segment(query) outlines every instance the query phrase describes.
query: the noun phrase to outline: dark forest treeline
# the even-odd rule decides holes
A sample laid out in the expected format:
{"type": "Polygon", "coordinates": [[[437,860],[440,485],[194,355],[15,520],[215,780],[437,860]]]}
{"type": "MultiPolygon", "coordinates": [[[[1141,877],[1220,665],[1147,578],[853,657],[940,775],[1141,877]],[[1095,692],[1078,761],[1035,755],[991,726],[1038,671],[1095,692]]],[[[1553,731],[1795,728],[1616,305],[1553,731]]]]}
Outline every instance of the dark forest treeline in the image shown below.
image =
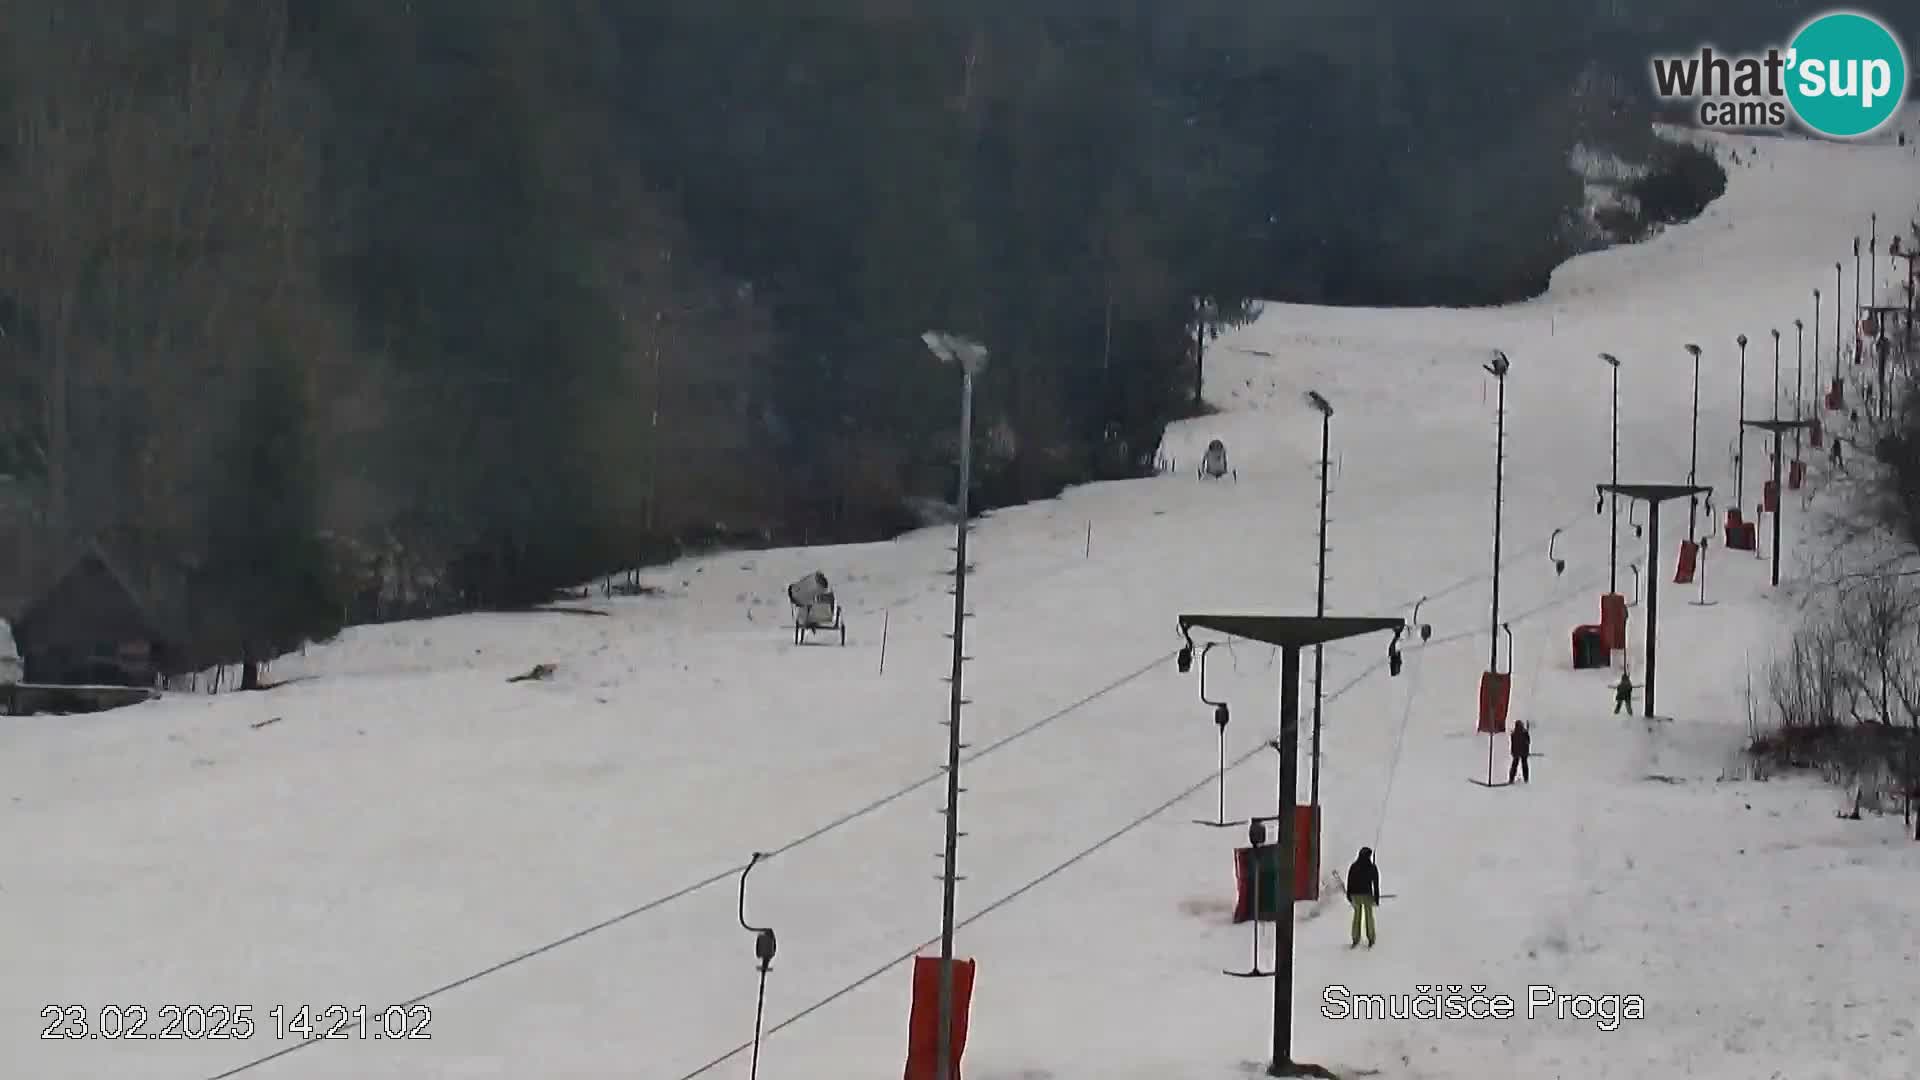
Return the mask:
{"type": "Polygon", "coordinates": [[[1580,244],[1581,183],[1566,163],[1577,140],[1651,154],[1641,73],[1648,49],[1779,34],[1784,20],[1752,3],[1610,3],[1546,18],[1511,0],[1456,18],[1384,2],[1372,18],[1291,15],[1269,4],[1215,3],[1203,15],[1140,0],[1097,15],[1006,16],[1004,4],[870,0],[836,16],[790,17],[782,0],[690,6],[567,0],[0,0],[0,473],[28,495],[36,545],[4,573],[39,577],[81,537],[111,537],[146,562],[190,570],[200,658],[268,652],[376,610],[439,602],[513,603],[708,536],[870,537],[907,524],[907,497],[951,494],[954,380],[918,342],[929,327],[975,335],[993,350],[979,414],[981,498],[999,504],[1137,470],[1193,396],[1195,331],[1245,313],[1254,298],[1377,304],[1491,303],[1530,295],[1580,244]]]}

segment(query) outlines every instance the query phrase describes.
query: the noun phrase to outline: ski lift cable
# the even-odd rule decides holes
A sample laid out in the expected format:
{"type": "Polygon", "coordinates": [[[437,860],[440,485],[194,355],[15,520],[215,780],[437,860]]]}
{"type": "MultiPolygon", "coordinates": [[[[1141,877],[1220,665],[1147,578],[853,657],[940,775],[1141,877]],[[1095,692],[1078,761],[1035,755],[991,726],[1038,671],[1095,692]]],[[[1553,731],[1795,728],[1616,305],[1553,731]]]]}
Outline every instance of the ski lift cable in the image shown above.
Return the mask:
{"type": "MultiPolygon", "coordinates": [[[[1009,905],[1215,783],[1218,775],[1217,769],[1195,783],[1007,893],[955,923],[955,929],[962,929],[1009,905]]],[[[941,940],[934,937],[897,956],[770,1027],[765,1034],[770,1036],[857,991],[941,940]]],[[[696,1080],[752,1048],[747,1041],[682,1076],[677,1080],[696,1080]]],[[[1328,696],[1328,702],[1339,699],[1389,662],[1381,657],[1328,696]]],[[[1263,742],[1226,763],[1229,772],[1263,756],[1271,745],[1263,742]]],[[[1556,596],[1548,602],[1522,612],[1510,621],[1524,621],[1565,604],[1564,596],[1556,596]]],[[[1445,644],[1472,639],[1481,631],[1474,629],[1439,638],[1422,645],[1445,644]]],[[[1598,587],[1599,578],[1584,583],[1583,588],[1598,587]]]]}
{"type": "MultiPolygon", "coordinates": [[[[747,864],[737,863],[584,928],[525,951],[397,1003],[401,1008],[418,1004],[650,912],[738,876],[747,864]]],[[[1112,682],[964,757],[963,764],[970,764],[1040,730],[1152,672],[1172,658],[1178,650],[1169,650],[1112,682]]],[[[789,853],[946,778],[944,768],[842,815],[766,853],[769,858],[789,853]]],[[[998,907],[1031,888],[1217,780],[1217,769],[1199,784],[1014,893],[995,903],[998,907]]],[[[226,1080],[325,1040],[308,1040],[295,1043],[210,1076],[206,1080],[226,1080]]],[[[1490,579],[1490,571],[1462,577],[1441,590],[1426,595],[1429,602],[1490,579]]],[[[1377,660],[1324,700],[1334,701],[1387,661],[1377,660]]],[[[1255,749],[1229,763],[1229,770],[1244,764],[1268,749],[1264,741],[1255,749]]],[[[751,1046],[750,1042],[688,1076],[699,1076],[751,1046]]],[[[896,960],[859,983],[834,995],[843,996],[902,961],[896,960]]],[[[1478,631],[1467,631],[1428,643],[1444,643],[1471,637],[1478,631]]],[[[768,1035],[795,1021],[802,1013],[768,1030],[768,1035]]],[[[1518,551],[1510,561],[1517,564],[1524,556],[1518,551]]],[[[991,907],[970,918],[969,922],[989,912],[991,907]]],[[[1582,513],[1568,523],[1585,519],[1582,513]]],[[[824,1007],[825,1001],[807,1011],[824,1007]]]]}
{"type": "Polygon", "coordinates": [[[1414,669],[1411,675],[1398,733],[1396,737],[1373,833],[1373,846],[1377,851],[1380,847],[1390,802],[1414,703],[1418,698],[1424,666],[1423,654],[1428,643],[1422,643],[1413,650],[1412,662],[1414,669]]]}

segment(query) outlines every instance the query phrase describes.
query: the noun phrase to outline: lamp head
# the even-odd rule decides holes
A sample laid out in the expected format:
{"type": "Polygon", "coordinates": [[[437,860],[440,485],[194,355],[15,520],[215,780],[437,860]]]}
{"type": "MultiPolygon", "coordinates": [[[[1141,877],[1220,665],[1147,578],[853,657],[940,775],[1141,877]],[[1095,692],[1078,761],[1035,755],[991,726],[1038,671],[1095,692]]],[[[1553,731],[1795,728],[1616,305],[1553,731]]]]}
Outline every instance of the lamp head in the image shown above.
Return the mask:
{"type": "Polygon", "coordinates": [[[1770,331],[1773,338],[1776,342],[1781,338],[1781,332],[1776,327],[1770,331]]]}
{"type": "Polygon", "coordinates": [[[1798,330],[1804,330],[1804,324],[1802,320],[1797,317],[1793,322],[1794,327],[1798,330]]]}
{"type": "Polygon", "coordinates": [[[1617,368],[1621,365],[1618,358],[1611,353],[1602,352],[1597,355],[1610,366],[1617,368]]]}
{"type": "Polygon", "coordinates": [[[1263,822],[1255,820],[1249,824],[1248,837],[1250,846],[1257,849],[1265,845],[1267,840],[1266,828],[1263,822]]]}
{"type": "Polygon", "coordinates": [[[1495,349],[1493,353],[1493,359],[1482,367],[1497,378],[1504,378],[1510,367],[1509,359],[1503,351],[1495,349]]]}
{"type": "Polygon", "coordinates": [[[1748,337],[1744,334],[1740,334],[1736,339],[1736,344],[1743,349],[1748,343],[1748,337]]]}
{"type": "Polygon", "coordinates": [[[1179,651],[1176,658],[1178,671],[1183,674],[1188,673],[1192,668],[1194,644],[1192,640],[1190,628],[1183,623],[1180,627],[1180,632],[1185,642],[1179,651]]]}
{"type": "Polygon", "coordinates": [[[1217,727],[1223,729],[1228,726],[1230,719],[1229,706],[1224,702],[1215,706],[1214,713],[1214,722],[1217,727]]]}
{"type": "Polygon", "coordinates": [[[1683,348],[1697,361],[1702,353],[1701,347],[1693,343],[1688,343],[1683,348]]]}
{"type": "Polygon", "coordinates": [[[921,335],[922,342],[942,363],[953,364],[969,375],[978,375],[985,366],[988,354],[985,346],[976,341],[948,333],[928,330],[921,335]]]}
{"type": "Polygon", "coordinates": [[[1308,405],[1323,416],[1329,418],[1333,415],[1334,411],[1329,401],[1317,391],[1309,390],[1303,395],[1308,405]]]}

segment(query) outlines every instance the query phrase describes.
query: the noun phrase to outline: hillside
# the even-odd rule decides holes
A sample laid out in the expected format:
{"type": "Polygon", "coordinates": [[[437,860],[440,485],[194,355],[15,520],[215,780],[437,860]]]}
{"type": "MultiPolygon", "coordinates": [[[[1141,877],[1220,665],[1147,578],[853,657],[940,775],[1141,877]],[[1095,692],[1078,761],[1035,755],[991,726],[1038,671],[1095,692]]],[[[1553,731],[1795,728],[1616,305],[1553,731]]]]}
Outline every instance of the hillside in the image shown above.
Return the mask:
{"type": "MultiPolygon", "coordinates": [[[[1871,213],[1905,222],[1916,206],[1910,150],[1773,139],[1698,221],[1563,265],[1540,300],[1501,308],[1387,311],[1275,305],[1212,349],[1211,415],[1169,432],[1170,475],[1074,488],[1058,499],[993,513],[972,534],[960,951],[981,963],[965,1075],[976,1080],[1225,1080],[1265,1057],[1271,983],[1221,977],[1247,958],[1248,928],[1229,924],[1235,832],[1194,826],[1215,809],[1213,725],[1173,663],[1179,613],[1215,610],[1311,612],[1319,424],[1299,399],[1315,388],[1335,403],[1330,611],[1422,618],[1435,632],[1390,679],[1375,639],[1328,649],[1324,792],[1328,870],[1374,846],[1387,888],[1379,949],[1348,953],[1343,905],[1301,911],[1295,1044],[1302,1058],[1379,1077],[1910,1077],[1917,1069],[1910,998],[1920,853],[1893,822],[1836,820],[1839,795],[1806,778],[1751,782],[1730,771],[1747,732],[1746,678],[1790,626],[1796,589],[1768,590],[1763,561],[1712,554],[1706,608],[1670,584],[1661,592],[1659,721],[1610,715],[1609,673],[1569,670],[1568,630],[1597,619],[1609,544],[1592,485],[1608,478],[1608,351],[1622,357],[1622,478],[1684,480],[1691,370],[1682,343],[1702,343],[1701,480],[1725,491],[1737,411],[1734,338],[1791,325],[1871,213]],[[1475,682],[1488,661],[1495,386],[1479,367],[1496,347],[1510,356],[1500,619],[1513,627],[1514,714],[1533,727],[1538,759],[1530,786],[1482,790],[1489,747],[1473,730],[1475,682]],[[1349,1021],[1319,1015],[1330,984],[1390,995],[1434,984],[1643,996],[1644,1020],[1349,1021]],[[1191,471],[1210,438],[1229,446],[1238,483],[1199,484],[1191,471]]],[[[752,878],[749,917],[779,930],[761,1075],[816,1080],[898,1076],[906,1040],[909,956],[936,934],[950,530],[933,528],[881,544],[714,555],[643,574],[658,593],[581,602],[605,614],[536,612],[357,627],[274,668],[287,685],[258,695],[180,696],[97,717],[11,719],[0,741],[7,861],[0,1008],[18,1029],[13,1070],[37,1078],[692,1077],[751,1036],[757,978],[733,883],[753,850],[776,853],[752,878]],[[250,1004],[263,1030],[245,1041],[39,1041],[27,1030],[48,1003],[250,1004]],[[422,998],[432,1009],[431,1041],[279,1041],[265,1016],[276,1003],[381,1007],[422,998]],[[791,645],[783,586],[819,568],[850,607],[847,647],[791,645]],[[550,681],[505,682],[542,661],[558,668],[550,681]]],[[[1230,701],[1228,815],[1271,812],[1276,661],[1244,643],[1213,654],[1208,690],[1230,701]]],[[[1802,580],[1806,517],[1788,500],[1786,575],[1802,580]]],[[[1669,509],[1657,573],[1669,582],[1681,525],[1669,509]]],[[[1646,558],[1622,514],[1621,560],[1646,558]]],[[[746,1077],[744,1052],[703,1075],[746,1077]]],[[[1770,377],[1771,355],[1755,350],[1749,381],[1770,377]]]]}

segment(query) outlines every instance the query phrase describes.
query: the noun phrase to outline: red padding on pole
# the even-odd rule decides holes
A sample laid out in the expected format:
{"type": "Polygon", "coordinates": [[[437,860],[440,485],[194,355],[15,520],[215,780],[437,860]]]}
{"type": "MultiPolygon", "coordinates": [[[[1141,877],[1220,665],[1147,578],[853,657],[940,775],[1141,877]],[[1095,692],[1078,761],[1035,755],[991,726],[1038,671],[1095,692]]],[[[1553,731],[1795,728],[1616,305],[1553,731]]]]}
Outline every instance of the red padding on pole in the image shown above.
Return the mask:
{"type": "MultiPolygon", "coordinates": [[[[918,956],[914,958],[909,1052],[903,1080],[936,1080],[937,1074],[940,1015],[939,1006],[941,961],[939,957],[918,956]]],[[[960,1080],[960,1064],[967,1034],[971,992],[975,982],[976,960],[956,958],[953,963],[953,1017],[948,1075],[954,1080],[960,1080]]]]}
{"type": "Polygon", "coordinates": [[[1799,490],[1803,488],[1806,480],[1806,466],[1804,460],[1794,459],[1789,462],[1787,481],[1790,490],[1799,490]]]}
{"type": "Polygon", "coordinates": [[[1777,513],[1779,504],[1779,492],[1778,487],[1774,481],[1768,480],[1763,485],[1763,497],[1762,508],[1764,513],[1777,513]]]}
{"type": "Polygon", "coordinates": [[[1496,734],[1506,731],[1511,681],[1508,673],[1484,672],[1480,679],[1477,733],[1496,734]]]}
{"type": "MultiPolygon", "coordinates": [[[[1296,848],[1294,862],[1294,902],[1319,899],[1319,883],[1313,864],[1314,845],[1319,839],[1319,817],[1310,805],[1295,805],[1296,848]]],[[[1253,847],[1242,847],[1235,850],[1236,897],[1233,922],[1240,923],[1256,918],[1253,883],[1255,871],[1253,847]]],[[[1277,917],[1278,880],[1275,874],[1280,847],[1276,843],[1260,847],[1260,879],[1258,918],[1263,921],[1274,921],[1277,917]]]]}
{"type": "Polygon", "coordinates": [[[1601,620],[1600,625],[1605,645],[1609,651],[1624,649],[1626,645],[1626,631],[1628,619],[1627,599],[1619,593],[1602,594],[1600,602],[1601,620]]]}
{"type": "Polygon", "coordinates": [[[1818,419],[1814,419],[1808,430],[1809,442],[1813,448],[1818,449],[1824,447],[1824,432],[1822,424],[1818,419]]]}
{"type": "Polygon", "coordinates": [[[1836,376],[1832,381],[1825,399],[1825,406],[1830,411],[1836,411],[1844,409],[1845,405],[1844,382],[1842,377],[1836,376]]]}

